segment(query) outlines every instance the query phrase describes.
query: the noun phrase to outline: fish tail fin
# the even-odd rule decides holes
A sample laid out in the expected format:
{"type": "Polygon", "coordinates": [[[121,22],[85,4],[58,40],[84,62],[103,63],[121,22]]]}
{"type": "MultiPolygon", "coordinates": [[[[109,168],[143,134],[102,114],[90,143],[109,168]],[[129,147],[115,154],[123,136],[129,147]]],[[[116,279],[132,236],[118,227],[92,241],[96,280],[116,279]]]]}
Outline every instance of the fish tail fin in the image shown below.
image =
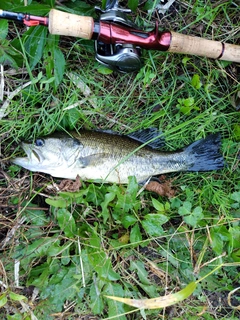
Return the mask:
{"type": "Polygon", "coordinates": [[[189,156],[191,162],[189,167],[187,171],[207,171],[216,170],[220,169],[224,167],[224,160],[222,154],[220,153],[221,141],[221,136],[218,132],[217,134],[212,134],[205,138],[197,141],[188,146],[185,150],[189,156]]]}

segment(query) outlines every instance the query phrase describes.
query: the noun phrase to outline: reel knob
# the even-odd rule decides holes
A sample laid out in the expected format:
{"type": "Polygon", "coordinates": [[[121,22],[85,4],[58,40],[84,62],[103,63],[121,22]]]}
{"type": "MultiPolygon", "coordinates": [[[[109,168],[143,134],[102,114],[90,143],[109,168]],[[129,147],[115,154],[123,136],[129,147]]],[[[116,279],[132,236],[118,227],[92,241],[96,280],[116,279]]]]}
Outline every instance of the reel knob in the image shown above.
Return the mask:
{"type": "Polygon", "coordinates": [[[110,69],[120,72],[127,73],[138,71],[142,66],[140,57],[141,53],[141,49],[140,48],[130,44],[123,44],[111,45],[96,41],[95,44],[96,60],[110,69]]]}

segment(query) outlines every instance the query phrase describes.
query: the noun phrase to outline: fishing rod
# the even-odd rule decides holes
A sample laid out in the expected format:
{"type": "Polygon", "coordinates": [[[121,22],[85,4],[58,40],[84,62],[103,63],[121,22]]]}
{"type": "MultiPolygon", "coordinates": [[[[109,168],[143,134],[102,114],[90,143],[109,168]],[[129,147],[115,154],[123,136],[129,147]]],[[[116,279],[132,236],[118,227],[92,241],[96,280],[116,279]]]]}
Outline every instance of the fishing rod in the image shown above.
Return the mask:
{"type": "Polygon", "coordinates": [[[108,0],[106,6],[105,11],[97,7],[95,9],[99,16],[98,21],[89,16],[82,16],[61,11],[55,9],[51,9],[48,17],[44,17],[26,14],[0,10],[0,18],[17,21],[29,26],[35,26],[42,25],[48,27],[50,34],[76,37],[95,40],[95,44],[96,60],[111,69],[122,72],[130,72],[137,71],[142,67],[141,58],[141,53],[142,49],[155,50],[201,56],[221,60],[236,62],[240,62],[240,46],[232,44],[182,34],[172,31],[159,31],[157,21],[153,30],[149,32],[142,30],[127,17],[131,10],[118,7],[118,0],[108,0]]]}

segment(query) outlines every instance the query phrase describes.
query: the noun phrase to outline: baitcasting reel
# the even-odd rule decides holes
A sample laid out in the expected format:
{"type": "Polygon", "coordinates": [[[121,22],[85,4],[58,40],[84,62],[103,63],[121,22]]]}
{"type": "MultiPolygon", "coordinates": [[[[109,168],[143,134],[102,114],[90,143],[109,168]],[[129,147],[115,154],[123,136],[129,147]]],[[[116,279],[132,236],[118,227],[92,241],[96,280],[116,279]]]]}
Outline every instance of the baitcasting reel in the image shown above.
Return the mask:
{"type": "MultiPolygon", "coordinates": [[[[115,71],[126,73],[137,71],[141,68],[142,65],[140,57],[141,55],[141,48],[137,46],[130,44],[107,44],[96,39],[95,44],[96,60],[100,63],[111,69],[115,71]]],[[[131,20],[127,19],[126,14],[131,12],[131,10],[119,8],[116,1],[116,5],[112,8],[106,8],[106,10],[102,10],[96,6],[97,13],[100,13],[100,20],[106,22],[115,22],[115,23],[137,29],[140,29],[131,20]]]]}

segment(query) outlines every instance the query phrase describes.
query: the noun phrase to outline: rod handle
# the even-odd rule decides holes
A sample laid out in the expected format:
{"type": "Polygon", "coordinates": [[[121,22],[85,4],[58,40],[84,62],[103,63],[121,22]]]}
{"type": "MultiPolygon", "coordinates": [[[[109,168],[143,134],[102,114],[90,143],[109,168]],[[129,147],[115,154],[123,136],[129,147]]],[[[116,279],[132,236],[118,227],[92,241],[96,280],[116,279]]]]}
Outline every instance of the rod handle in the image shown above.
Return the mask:
{"type": "Polygon", "coordinates": [[[206,39],[182,34],[174,32],[171,32],[171,43],[168,52],[189,54],[222,60],[236,62],[240,62],[240,46],[206,39]]]}
{"type": "Polygon", "coordinates": [[[94,21],[92,17],[86,16],[81,16],[60,11],[55,9],[51,9],[49,13],[49,24],[48,29],[51,34],[78,37],[86,39],[91,39],[93,34],[94,25],[94,21]]]}

